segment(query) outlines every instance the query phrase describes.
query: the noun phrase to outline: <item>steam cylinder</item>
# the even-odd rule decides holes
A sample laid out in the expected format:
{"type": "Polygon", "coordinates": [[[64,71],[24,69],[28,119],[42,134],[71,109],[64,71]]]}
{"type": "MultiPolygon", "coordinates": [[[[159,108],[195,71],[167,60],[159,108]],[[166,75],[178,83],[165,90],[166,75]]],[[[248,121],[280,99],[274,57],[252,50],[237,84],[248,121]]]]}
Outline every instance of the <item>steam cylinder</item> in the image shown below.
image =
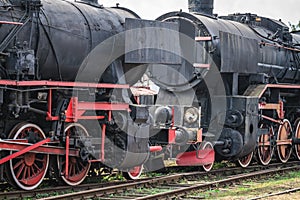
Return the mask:
{"type": "MultiPolygon", "coordinates": [[[[82,63],[88,54],[99,44],[108,38],[123,31],[124,31],[125,18],[139,18],[135,13],[125,8],[118,7],[112,8],[104,8],[93,1],[90,2],[86,0],[77,2],[60,0],[41,0],[41,6],[38,13],[33,12],[33,16],[22,28],[8,48],[12,48],[18,43],[23,44],[26,40],[30,48],[34,49],[38,65],[37,75],[38,79],[70,81],[74,80],[82,63]]],[[[1,8],[0,16],[2,21],[19,21],[25,13],[25,7],[21,1],[7,0],[1,0],[0,5],[5,6],[1,8]],[[8,10],[7,8],[10,5],[15,5],[8,10]]],[[[3,24],[0,29],[0,44],[8,34],[15,26],[3,24]]],[[[113,64],[114,67],[126,67],[119,61],[113,64]]],[[[106,68],[107,66],[100,66],[106,68]]]]}

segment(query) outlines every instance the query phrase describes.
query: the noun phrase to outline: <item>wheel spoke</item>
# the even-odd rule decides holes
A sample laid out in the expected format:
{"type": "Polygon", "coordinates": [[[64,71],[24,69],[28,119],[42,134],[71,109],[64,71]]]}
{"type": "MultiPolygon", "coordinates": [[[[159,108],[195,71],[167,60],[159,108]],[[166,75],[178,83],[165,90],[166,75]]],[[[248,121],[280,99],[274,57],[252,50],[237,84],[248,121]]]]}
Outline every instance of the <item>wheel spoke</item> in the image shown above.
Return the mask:
{"type": "Polygon", "coordinates": [[[30,166],[32,176],[34,176],[35,175],[34,164],[31,168],[30,166]]]}
{"type": "Polygon", "coordinates": [[[143,168],[143,166],[137,166],[127,172],[123,172],[123,176],[128,180],[135,180],[139,179],[141,174],[142,174],[143,168]]]}
{"type": "MultiPolygon", "coordinates": [[[[76,166],[75,164],[76,170],[78,173],[80,170],[78,163],[76,166]]],[[[82,165],[82,163],[79,164],[82,165]]]]}
{"type": "Polygon", "coordinates": [[[27,178],[31,177],[31,167],[27,167],[27,178]]]}
{"type": "Polygon", "coordinates": [[[258,162],[263,165],[268,165],[270,162],[272,158],[273,154],[273,147],[271,144],[271,139],[274,134],[274,130],[272,126],[266,124],[262,124],[261,127],[261,128],[265,129],[269,129],[269,132],[265,134],[259,136],[258,141],[259,141],[258,143],[257,154],[258,162]]]}
{"type": "MultiPolygon", "coordinates": [[[[49,155],[45,154],[38,154],[30,152],[13,159],[6,163],[6,167],[8,171],[7,174],[9,180],[13,181],[13,184],[25,190],[32,190],[38,187],[42,181],[46,174],[49,162],[49,155]]],[[[9,139],[27,139],[33,135],[36,138],[40,141],[46,138],[46,137],[42,130],[37,125],[25,122],[17,125],[13,128],[9,135],[9,139]]]]}
{"type": "Polygon", "coordinates": [[[242,158],[239,159],[238,162],[239,165],[244,168],[248,167],[252,160],[253,156],[253,152],[251,152],[251,153],[247,155],[242,158]]]}
{"type": "Polygon", "coordinates": [[[26,178],[27,170],[27,166],[25,166],[23,172],[23,176],[21,180],[25,180],[26,178]]]}
{"type": "Polygon", "coordinates": [[[292,145],[291,141],[290,144],[285,142],[288,141],[291,137],[291,125],[289,121],[285,119],[282,124],[283,125],[280,125],[277,135],[277,156],[279,160],[283,163],[286,163],[289,159],[291,155],[292,151],[292,145]]]}
{"type": "Polygon", "coordinates": [[[73,164],[71,165],[70,166],[71,169],[70,172],[71,170],[70,175],[75,175],[76,174],[75,169],[75,165],[73,164]]]}
{"type": "MultiPolygon", "coordinates": [[[[80,184],[86,177],[89,170],[91,164],[89,162],[85,165],[83,160],[80,158],[69,156],[69,164],[68,169],[69,171],[68,176],[65,176],[65,169],[66,167],[65,156],[57,156],[57,162],[58,166],[62,172],[62,176],[61,177],[63,181],[72,186],[80,184]]],[[[70,136],[70,138],[75,137],[86,137],[88,136],[88,132],[86,130],[82,125],[74,123],[75,124],[69,124],[69,125],[65,127],[65,134],[70,136]]]]}
{"type": "Polygon", "coordinates": [[[285,145],[281,145],[280,148],[281,154],[284,159],[286,156],[286,152],[287,148],[286,150],[287,147],[285,145]]]}
{"type": "Polygon", "coordinates": [[[20,165],[24,163],[24,160],[21,160],[15,164],[13,168],[14,170],[18,168],[20,165]]]}
{"type": "Polygon", "coordinates": [[[24,168],[25,168],[25,164],[22,164],[19,169],[16,175],[17,178],[19,178],[21,174],[22,173],[24,168]]]}
{"type": "MultiPolygon", "coordinates": [[[[295,139],[300,139],[300,119],[297,119],[296,122],[296,128],[295,137],[294,135],[295,139]]],[[[300,160],[300,145],[298,144],[294,144],[294,150],[295,150],[294,152],[297,159],[300,160]]]]}

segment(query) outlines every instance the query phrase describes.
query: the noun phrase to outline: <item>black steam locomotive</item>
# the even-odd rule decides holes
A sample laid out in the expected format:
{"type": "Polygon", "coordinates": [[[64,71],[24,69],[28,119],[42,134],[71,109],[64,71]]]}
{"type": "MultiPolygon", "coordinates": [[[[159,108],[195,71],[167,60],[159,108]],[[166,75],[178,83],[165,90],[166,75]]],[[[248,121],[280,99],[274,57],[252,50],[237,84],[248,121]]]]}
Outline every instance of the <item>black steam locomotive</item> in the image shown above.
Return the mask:
{"type": "Polygon", "coordinates": [[[156,128],[159,133],[149,139],[156,145],[165,143],[169,140],[163,133],[169,130],[169,139],[174,135],[179,139],[172,142],[178,146],[169,146],[167,152],[173,152],[165,155],[167,158],[175,156],[178,165],[203,165],[205,170],[210,170],[213,154],[209,154],[206,150],[214,147],[216,160],[230,160],[237,161],[241,166],[246,167],[250,164],[253,155],[256,151],[258,160],[262,165],[267,165],[271,161],[274,151],[279,160],[284,163],[288,161],[294,150],[295,158],[300,159],[299,136],[299,92],[300,70],[299,47],[300,37],[298,32],[290,33],[288,27],[280,21],[262,17],[248,13],[217,17],[213,13],[213,0],[205,0],[201,1],[189,0],[190,13],[181,12],[173,12],[162,15],[156,20],[164,22],[175,23],[181,35],[178,40],[182,57],[181,62],[161,65],[151,64],[148,71],[149,78],[161,88],[155,104],[162,105],[170,105],[162,109],[158,105],[153,113],[156,128]],[[167,123],[162,122],[167,118],[160,118],[164,113],[168,113],[167,123]],[[191,106],[181,109],[184,104],[191,106]],[[193,39],[189,40],[185,37],[193,39]]]}
{"type": "Polygon", "coordinates": [[[282,162],[288,162],[294,147],[296,158],[300,159],[299,94],[299,46],[300,36],[296,33],[289,33],[288,28],[282,22],[249,14],[238,14],[222,17],[212,15],[213,1],[189,1],[191,13],[175,12],[166,14],[153,21],[140,19],[134,12],[122,7],[105,8],[93,0],[72,1],[58,0],[0,0],[0,105],[0,137],[0,177],[13,185],[29,191],[38,187],[46,175],[53,175],[70,185],[80,184],[90,172],[104,168],[117,168],[124,171],[126,176],[133,179],[139,176],[143,165],[149,170],[163,165],[161,153],[164,159],[175,158],[178,165],[187,166],[198,165],[209,171],[215,160],[238,160],[242,166],[247,167],[256,151],[261,164],[267,165],[271,161],[274,150],[282,162]],[[141,78],[145,71],[153,82],[160,87],[160,92],[156,95],[146,93],[133,95],[129,87],[141,78]]]}
{"type": "Polygon", "coordinates": [[[0,7],[0,58],[1,77],[0,90],[1,118],[0,122],[1,136],[1,178],[6,180],[14,186],[27,190],[32,190],[40,184],[46,175],[48,170],[70,185],[80,184],[88,174],[91,167],[100,169],[99,163],[111,168],[115,167],[125,170],[142,165],[148,158],[150,150],[148,143],[149,127],[144,121],[144,117],[133,111],[146,110],[144,106],[139,106],[129,100],[126,94],[129,88],[128,82],[136,82],[145,71],[144,69],[130,73],[135,64],[124,64],[122,55],[110,58],[110,51],[115,51],[122,48],[123,42],[114,41],[116,45],[108,43],[108,39],[125,30],[125,18],[139,18],[135,13],[125,8],[118,7],[112,8],[104,8],[95,1],[80,1],[76,2],[57,0],[0,0],[0,7]],[[100,48],[96,48],[101,42],[107,45],[104,54],[100,48]],[[126,72],[128,77],[126,82],[122,81],[126,72]],[[95,63],[92,59],[93,54],[97,56],[95,63]],[[128,133],[134,133],[140,137],[128,133]]]}

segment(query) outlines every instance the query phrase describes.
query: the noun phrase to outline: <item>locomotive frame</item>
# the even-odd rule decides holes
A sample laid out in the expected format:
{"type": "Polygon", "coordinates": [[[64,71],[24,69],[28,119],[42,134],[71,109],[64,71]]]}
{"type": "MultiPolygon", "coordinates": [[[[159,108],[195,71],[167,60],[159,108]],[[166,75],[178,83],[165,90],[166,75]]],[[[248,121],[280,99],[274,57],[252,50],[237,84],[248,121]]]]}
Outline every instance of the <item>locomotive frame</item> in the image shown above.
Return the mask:
{"type": "MultiPolygon", "coordinates": [[[[1,87],[1,91],[5,90],[10,91],[17,91],[20,93],[24,93],[32,91],[44,92],[48,93],[47,97],[48,111],[33,109],[35,113],[39,113],[44,115],[44,120],[50,122],[61,122],[70,123],[84,129],[84,126],[74,124],[81,120],[103,120],[106,122],[102,124],[101,145],[101,151],[99,159],[90,160],[87,162],[104,162],[105,158],[105,139],[106,123],[109,123],[112,119],[111,111],[123,111],[130,112],[129,104],[123,103],[95,102],[78,101],[77,97],[73,96],[63,112],[58,115],[53,115],[53,101],[52,92],[58,90],[71,90],[73,91],[85,89],[91,90],[109,88],[128,89],[130,85],[100,84],[73,82],[43,81],[19,81],[1,80],[0,83],[1,87]],[[103,111],[108,114],[103,115],[84,115],[84,113],[91,110],[96,111],[103,111]]],[[[37,173],[36,169],[39,165],[35,164],[33,159],[35,154],[40,154],[60,156],[65,156],[65,169],[60,169],[63,171],[66,178],[72,180],[73,177],[80,175],[81,171],[74,171],[69,176],[69,158],[76,157],[80,158],[80,149],[70,148],[70,139],[74,140],[74,136],[66,133],[61,137],[65,138],[64,145],[56,146],[62,142],[59,138],[61,133],[59,132],[52,132],[50,135],[48,132],[46,137],[34,144],[32,144],[26,139],[20,138],[4,139],[0,141],[0,149],[12,152],[10,155],[5,156],[0,159],[0,163],[2,168],[4,163],[9,162],[18,157],[25,157],[23,162],[28,163],[29,169],[33,171],[28,173],[27,177],[25,171],[18,171],[18,174],[24,175],[19,182],[23,181],[30,176],[35,176],[31,173],[37,173]],[[26,153],[32,156],[25,156],[26,153]]],[[[27,122],[23,125],[28,132],[34,128],[33,132],[34,134],[37,130],[42,131],[37,124],[27,122]],[[26,127],[27,123],[31,126],[26,127]]],[[[69,183],[72,184],[77,184],[83,181],[89,169],[87,168],[83,175],[76,181],[69,183]]],[[[35,185],[32,187],[25,187],[22,189],[32,189],[35,185]]],[[[17,163],[15,167],[19,170],[18,166],[21,163],[17,163]]],[[[45,163],[42,167],[46,166],[50,163],[45,163]]],[[[37,176],[36,179],[43,178],[44,176],[41,177],[37,176]]],[[[17,131],[24,128],[21,126],[17,131]]],[[[46,172],[48,169],[42,169],[46,172]]],[[[31,109],[30,107],[25,109],[31,109]]],[[[24,170],[28,170],[26,167],[24,170]]],[[[76,165],[76,163],[71,164],[76,165]]]]}

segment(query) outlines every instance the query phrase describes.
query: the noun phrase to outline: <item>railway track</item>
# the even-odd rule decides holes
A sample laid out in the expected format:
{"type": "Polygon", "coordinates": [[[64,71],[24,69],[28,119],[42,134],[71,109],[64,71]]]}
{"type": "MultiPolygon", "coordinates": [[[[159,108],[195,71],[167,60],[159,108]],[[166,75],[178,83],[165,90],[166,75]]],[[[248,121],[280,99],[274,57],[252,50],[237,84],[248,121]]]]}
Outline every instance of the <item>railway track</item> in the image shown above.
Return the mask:
{"type": "MultiPolygon", "coordinates": [[[[134,188],[139,185],[152,185],[157,182],[161,185],[164,183],[169,183],[169,187],[177,181],[182,180],[186,178],[190,180],[194,179],[195,183],[201,176],[201,178],[206,177],[206,181],[205,179],[204,182],[222,177],[226,177],[249,172],[253,172],[261,170],[265,170],[276,167],[279,163],[274,163],[267,166],[250,166],[246,169],[238,167],[232,167],[223,169],[213,170],[209,173],[196,171],[197,172],[177,173],[182,170],[180,168],[172,167],[171,169],[176,172],[169,175],[165,176],[150,178],[145,178],[140,180],[134,181],[117,181],[101,183],[82,184],[75,187],[67,186],[60,186],[43,188],[32,191],[14,191],[4,192],[0,193],[0,199],[23,199],[27,198],[38,199],[50,196],[54,196],[54,198],[61,198],[55,195],[60,195],[68,193],[74,193],[82,191],[86,191],[95,189],[103,189],[104,192],[109,187],[111,187],[112,191],[106,193],[111,196],[114,192],[114,187],[120,186],[124,190],[128,190],[129,188],[126,189],[128,183],[130,188],[134,188]],[[132,187],[129,185],[132,184],[132,187]]],[[[294,165],[299,165],[300,162],[292,162],[287,166],[294,165]]],[[[52,197],[48,198],[51,199],[52,197]]]]}
{"type": "MultiPolygon", "coordinates": [[[[76,192],[84,190],[87,190],[95,188],[111,186],[115,185],[124,184],[130,182],[134,182],[132,181],[111,181],[113,182],[98,183],[94,183],[82,184],[77,186],[71,187],[73,186],[60,186],[37,189],[32,191],[25,191],[15,190],[17,191],[4,192],[0,193],[0,199],[24,199],[29,198],[38,199],[49,196],[50,195],[54,195],[67,193],[76,192]]],[[[147,180],[147,178],[144,179],[147,180]]]]}
{"type": "Polygon", "coordinates": [[[300,188],[293,188],[295,189],[291,189],[287,190],[274,193],[270,194],[268,194],[256,197],[255,197],[248,200],[254,200],[265,199],[270,197],[283,195],[287,194],[296,193],[294,192],[299,192],[300,190],[300,188]]]}
{"type": "Polygon", "coordinates": [[[210,188],[220,187],[229,184],[245,179],[254,178],[270,175],[277,173],[282,173],[288,171],[296,170],[300,169],[299,161],[292,164],[288,164],[280,166],[270,165],[268,168],[259,166],[253,166],[246,170],[244,169],[238,168],[215,170],[210,173],[196,172],[178,174],[154,178],[147,180],[143,180],[100,188],[100,187],[83,191],[75,192],[51,197],[45,198],[45,200],[58,199],[99,199],[108,200],[131,199],[143,200],[144,199],[168,199],[180,197],[180,198],[192,199],[188,196],[195,191],[204,191],[210,188]]]}

